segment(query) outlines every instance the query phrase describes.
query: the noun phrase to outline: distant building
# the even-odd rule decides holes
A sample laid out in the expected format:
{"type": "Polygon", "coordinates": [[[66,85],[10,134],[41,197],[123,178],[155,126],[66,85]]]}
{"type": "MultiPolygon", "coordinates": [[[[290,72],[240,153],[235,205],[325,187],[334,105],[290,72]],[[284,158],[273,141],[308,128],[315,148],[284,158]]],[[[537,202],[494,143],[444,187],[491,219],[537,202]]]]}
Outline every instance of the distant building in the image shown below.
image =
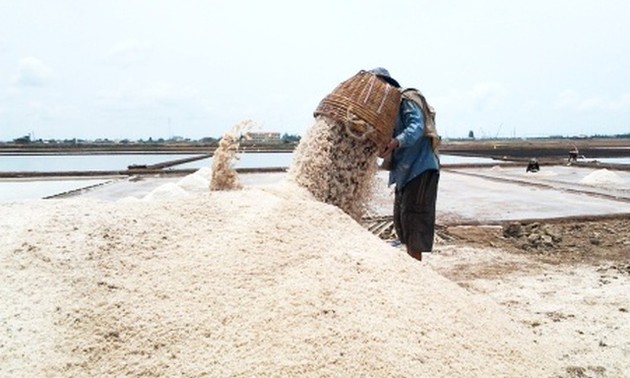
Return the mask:
{"type": "Polygon", "coordinates": [[[248,141],[252,143],[281,143],[281,134],[278,132],[249,132],[244,135],[248,141]]]}

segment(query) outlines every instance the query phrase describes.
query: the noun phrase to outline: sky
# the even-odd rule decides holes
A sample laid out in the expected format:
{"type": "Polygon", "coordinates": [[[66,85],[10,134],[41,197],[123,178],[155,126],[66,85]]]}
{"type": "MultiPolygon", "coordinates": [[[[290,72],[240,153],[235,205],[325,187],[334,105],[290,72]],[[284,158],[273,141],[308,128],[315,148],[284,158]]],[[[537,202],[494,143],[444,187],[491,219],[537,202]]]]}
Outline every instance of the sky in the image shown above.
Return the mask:
{"type": "Polygon", "coordinates": [[[630,133],[630,2],[625,0],[530,0],[526,1],[324,0],[311,1],[197,0],[0,0],[0,140],[9,141],[29,134],[34,139],[139,139],[220,137],[241,121],[252,120],[260,130],[302,135],[313,123],[313,111],[320,101],[340,83],[363,69],[384,66],[402,86],[419,88],[437,112],[437,131],[445,138],[466,138],[471,130],[477,138],[613,135],[630,133]]]}

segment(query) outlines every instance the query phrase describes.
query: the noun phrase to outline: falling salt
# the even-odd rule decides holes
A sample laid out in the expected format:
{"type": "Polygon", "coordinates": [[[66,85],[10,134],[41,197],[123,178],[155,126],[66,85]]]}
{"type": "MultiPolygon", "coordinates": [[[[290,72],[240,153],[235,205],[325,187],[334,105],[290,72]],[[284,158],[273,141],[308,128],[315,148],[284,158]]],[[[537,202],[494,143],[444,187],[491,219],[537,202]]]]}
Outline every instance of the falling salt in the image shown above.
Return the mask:
{"type": "Polygon", "coordinates": [[[317,200],[337,206],[356,220],[360,219],[365,212],[367,204],[373,192],[375,181],[375,176],[378,169],[377,160],[377,145],[367,138],[360,139],[355,137],[343,126],[324,117],[318,117],[295,150],[293,161],[288,173],[288,178],[311,192],[317,200]]]}
{"type": "Polygon", "coordinates": [[[218,147],[213,154],[212,169],[212,177],[210,183],[210,190],[232,190],[241,189],[241,185],[236,171],[234,167],[236,160],[238,160],[237,154],[240,143],[241,133],[256,126],[254,122],[250,120],[246,120],[237,124],[228,132],[224,136],[221,140],[218,147]]]}

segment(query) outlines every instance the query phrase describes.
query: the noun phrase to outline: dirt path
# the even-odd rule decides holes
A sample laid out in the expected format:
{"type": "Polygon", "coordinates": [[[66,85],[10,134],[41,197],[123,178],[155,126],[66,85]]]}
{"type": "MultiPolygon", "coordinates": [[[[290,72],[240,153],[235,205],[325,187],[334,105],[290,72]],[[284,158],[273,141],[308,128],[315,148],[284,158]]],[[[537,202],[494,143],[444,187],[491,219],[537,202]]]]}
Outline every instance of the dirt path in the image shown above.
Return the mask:
{"type": "Polygon", "coordinates": [[[567,377],[627,377],[630,373],[630,277],[630,219],[611,219],[613,220],[568,221],[552,223],[510,224],[503,226],[459,226],[440,229],[441,240],[436,252],[427,259],[432,268],[471,292],[487,295],[501,305],[509,316],[529,327],[538,339],[551,341],[555,347],[547,352],[556,360],[564,362],[567,377]]]}

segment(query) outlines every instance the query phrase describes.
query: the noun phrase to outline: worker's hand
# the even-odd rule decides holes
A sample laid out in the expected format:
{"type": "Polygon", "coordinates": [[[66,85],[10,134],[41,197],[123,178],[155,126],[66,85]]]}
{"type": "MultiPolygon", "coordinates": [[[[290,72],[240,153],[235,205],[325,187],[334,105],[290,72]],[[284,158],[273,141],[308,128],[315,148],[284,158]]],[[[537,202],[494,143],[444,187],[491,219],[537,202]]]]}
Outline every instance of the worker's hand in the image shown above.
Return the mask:
{"type": "Polygon", "coordinates": [[[385,158],[389,157],[392,154],[395,149],[399,147],[399,142],[397,139],[393,138],[390,141],[381,152],[378,157],[385,158]]]}

